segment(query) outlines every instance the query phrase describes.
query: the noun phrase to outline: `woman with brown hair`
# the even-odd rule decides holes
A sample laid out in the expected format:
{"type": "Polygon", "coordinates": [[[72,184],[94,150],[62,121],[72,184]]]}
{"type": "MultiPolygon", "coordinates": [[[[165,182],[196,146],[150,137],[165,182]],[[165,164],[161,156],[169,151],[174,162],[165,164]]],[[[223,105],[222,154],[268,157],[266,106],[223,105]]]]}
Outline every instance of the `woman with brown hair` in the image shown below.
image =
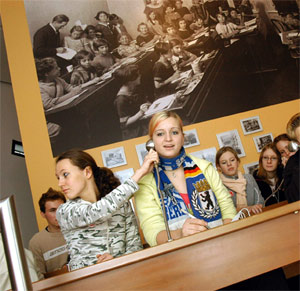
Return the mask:
{"type": "Polygon", "coordinates": [[[284,195],[283,186],[282,188],[283,180],[283,169],[281,161],[281,157],[274,143],[266,145],[262,150],[260,154],[259,160],[259,164],[258,168],[253,173],[253,175],[265,200],[265,206],[277,203],[286,200],[284,195]]]}
{"type": "Polygon", "coordinates": [[[70,256],[69,269],[73,270],[111,259],[122,255],[131,253],[142,249],[138,228],[134,213],[128,201],[131,197],[139,188],[137,184],[139,180],[153,168],[153,162],[157,160],[156,155],[150,152],[145,159],[143,165],[135,172],[133,176],[121,184],[110,169],[97,166],[95,160],[86,152],[79,150],[70,150],[58,156],[56,160],[56,175],[59,187],[69,200],[65,203],[60,205],[56,212],[56,216],[63,234],[65,238],[70,256]]]}

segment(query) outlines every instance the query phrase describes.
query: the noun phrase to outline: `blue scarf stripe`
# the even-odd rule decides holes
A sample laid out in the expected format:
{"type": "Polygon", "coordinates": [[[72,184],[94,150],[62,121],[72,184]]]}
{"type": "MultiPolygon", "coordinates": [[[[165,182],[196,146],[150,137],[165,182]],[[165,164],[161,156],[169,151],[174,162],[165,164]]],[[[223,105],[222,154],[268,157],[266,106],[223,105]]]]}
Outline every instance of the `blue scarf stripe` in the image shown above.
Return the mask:
{"type": "MultiPolygon", "coordinates": [[[[222,218],[220,209],[216,197],[204,175],[197,165],[191,158],[186,155],[184,148],[182,148],[179,155],[173,159],[160,158],[160,162],[158,166],[159,170],[160,182],[159,186],[164,196],[164,200],[166,209],[166,213],[172,213],[172,209],[178,209],[179,206],[185,205],[185,211],[189,211],[184,203],[183,199],[174,187],[167,176],[164,171],[177,169],[182,165],[186,174],[186,171],[195,172],[199,172],[199,174],[193,177],[186,177],[187,189],[189,198],[193,213],[196,218],[202,219],[208,222],[218,220],[222,218]]],[[[158,182],[156,171],[154,172],[156,183],[158,182]]],[[[168,221],[173,219],[168,214],[168,221]]],[[[173,213],[178,213],[178,211],[173,211],[173,213]]],[[[181,215],[185,215],[183,211],[181,215]]],[[[159,197],[161,198],[158,192],[159,197]]]]}

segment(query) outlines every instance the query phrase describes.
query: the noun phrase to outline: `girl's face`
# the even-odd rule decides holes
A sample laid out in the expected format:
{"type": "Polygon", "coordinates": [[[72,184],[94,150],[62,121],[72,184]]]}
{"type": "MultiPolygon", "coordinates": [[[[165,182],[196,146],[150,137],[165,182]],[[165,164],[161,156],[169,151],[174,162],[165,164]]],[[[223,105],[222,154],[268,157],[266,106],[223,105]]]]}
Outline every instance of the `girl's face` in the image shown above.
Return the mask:
{"type": "Polygon", "coordinates": [[[175,4],[176,8],[178,9],[182,8],[182,5],[181,1],[176,1],[175,4]]]}
{"type": "Polygon", "coordinates": [[[233,18],[237,18],[237,12],[234,10],[233,9],[230,13],[231,17],[233,18]]]}
{"type": "Polygon", "coordinates": [[[155,130],[153,134],[153,141],[155,145],[155,149],[159,155],[164,158],[171,158],[176,157],[179,153],[184,143],[184,136],[179,123],[174,117],[169,117],[159,123],[155,130]]]}
{"type": "Polygon", "coordinates": [[[55,64],[52,70],[46,74],[46,76],[49,80],[53,80],[59,76],[60,74],[60,69],[57,64],[55,64]]]}
{"type": "Polygon", "coordinates": [[[87,189],[87,181],[90,176],[90,172],[86,169],[82,170],[78,167],[72,164],[70,159],[63,159],[56,164],[56,176],[58,180],[58,185],[61,189],[63,193],[67,196],[68,199],[74,199],[79,197],[82,198],[87,189]]]}
{"type": "Polygon", "coordinates": [[[82,31],[78,31],[74,30],[71,34],[71,38],[74,39],[80,39],[80,38],[82,35],[82,31]]]}
{"type": "Polygon", "coordinates": [[[229,151],[227,151],[220,156],[219,162],[219,166],[217,166],[218,170],[222,172],[224,174],[228,176],[236,176],[238,173],[239,162],[233,153],[229,151]]]}
{"type": "Polygon", "coordinates": [[[225,23],[225,17],[223,15],[219,14],[218,13],[217,18],[220,24],[221,23],[225,23]]]}
{"type": "Polygon", "coordinates": [[[96,37],[96,30],[92,28],[93,29],[89,29],[88,34],[88,38],[92,39],[96,37]]]}
{"type": "Polygon", "coordinates": [[[155,20],[156,19],[156,15],[155,12],[151,12],[149,15],[149,17],[151,20],[155,20]]]}
{"type": "Polygon", "coordinates": [[[268,149],[263,153],[262,160],[262,165],[265,171],[268,172],[272,172],[276,171],[279,162],[276,154],[272,149],[268,149]]]}
{"type": "Polygon", "coordinates": [[[170,35],[175,35],[176,33],[176,32],[175,28],[172,27],[168,27],[167,29],[167,33],[170,35]]]}
{"type": "Polygon", "coordinates": [[[172,48],[172,52],[176,55],[179,55],[182,51],[182,46],[180,45],[176,45],[172,48]]]}
{"type": "Polygon", "coordinates": [[[122,35],[119,40],[120,44],[124,45],[128,45],[129,43],[129,39],[127,35],[122,35]]]}
{"type": "Polygon", "coordinates": [[[291,156],[295,154],[295,152],[291,152],[288,150],[288,146],[289,142],[288,140],[280,140],[276,145],[276,147],[280,153],[281,155],[281,157],[289,159],[291,156]]]}
{"type": "Polygon", "coordinates": [[[203,26],[203,20],[200,18],[199,18],[196,20],[196,24],[199,26],[203,26]]]}
{"type": "Polygon", "coordinates": [[[102,45],[98,47],[98,51],[100,55],[106,55],[108,52],[108,46],[106,45],[102,45]]]}
{"type": "Polygon", "coordinates": [[[186,29],[186,24],[185,20],[180,20],[178,24],[180,29],[186,29]]]}
{"type": "Polygon", "coordinates": [[[144,35],[148,33],[148,27],[145,25],[141,25],[139,29],[141,34],[144,35]]]}
{"type": "Polygon", "coordinates": [[[108,21],[108,17],[105,13],[101,13],[98,18],[99,18],[99,21],[102,22],[107,22],[108,21]]]}
{"type": "Polygon", "coordinates": [[[89,57],[84,57],[84,58],[80,60],[80,64],[83,68],[88,69],[91,67],[91,61],[89,57]]]}

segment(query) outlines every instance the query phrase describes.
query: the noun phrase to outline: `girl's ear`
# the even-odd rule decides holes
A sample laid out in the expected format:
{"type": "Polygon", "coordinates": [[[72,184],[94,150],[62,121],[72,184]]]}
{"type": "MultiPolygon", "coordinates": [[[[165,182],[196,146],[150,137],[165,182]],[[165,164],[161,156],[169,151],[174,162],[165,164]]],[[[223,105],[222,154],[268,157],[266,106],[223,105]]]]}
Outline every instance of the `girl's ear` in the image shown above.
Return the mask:
{"type": "Polygon", "coordinates": [[[89,180],[92,176],[93,178],[93,172],[90,166],[87,166],[84,170],[85,177],[86,176],[89,180]]]}

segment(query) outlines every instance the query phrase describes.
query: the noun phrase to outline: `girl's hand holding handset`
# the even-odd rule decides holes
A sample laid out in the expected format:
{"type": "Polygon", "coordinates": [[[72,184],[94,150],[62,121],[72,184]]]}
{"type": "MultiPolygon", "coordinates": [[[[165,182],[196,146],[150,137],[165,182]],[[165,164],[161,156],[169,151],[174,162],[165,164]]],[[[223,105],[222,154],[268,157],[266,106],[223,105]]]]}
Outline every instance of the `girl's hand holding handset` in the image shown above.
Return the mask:
{"type": "Polygon", "coordinates": [[[151,149],[147,155],[145,157],[142,166],[137,170],[136,171],[132,177],[132,178],[136,183],[144,176],[149,173],[153,170],[154,165],[155,161],[157,164],[159,161],[159,157],[156,151],[155,151],[151,149]]]}

